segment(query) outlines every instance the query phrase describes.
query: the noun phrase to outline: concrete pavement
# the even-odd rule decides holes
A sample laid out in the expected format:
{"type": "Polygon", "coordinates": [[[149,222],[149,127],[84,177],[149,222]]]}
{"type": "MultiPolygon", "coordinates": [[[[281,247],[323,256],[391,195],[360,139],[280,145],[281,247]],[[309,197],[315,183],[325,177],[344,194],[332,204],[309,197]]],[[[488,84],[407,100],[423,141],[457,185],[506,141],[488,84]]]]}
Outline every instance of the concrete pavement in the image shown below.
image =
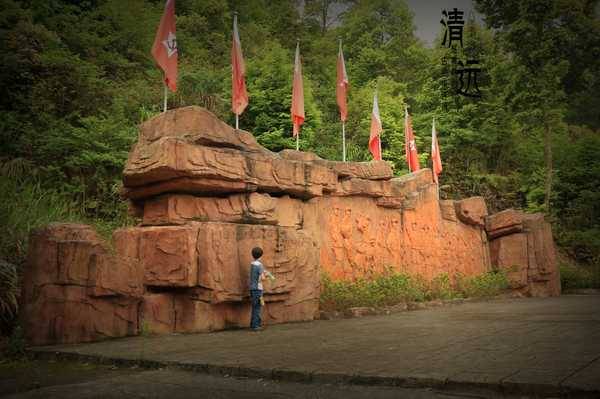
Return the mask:
{"type": "MultiPolygon", "coordinates": [[[[237,377],[215,376],[188,371],[168,369],[131,371],[131,369],[113,371],[114,376],[105,376],[64,384],[58,383],[9,395],[6,399],[80,399],[165,398],[256,399],[314,399],[333,398],[358,399],[367,397],[371,399],[461,399],[490,398],[490,396],[475,395],[471,393],[447,392],[429,388],[408,388],[381,386],[369,386],[326,384],[309,384],[237,377]]],[[[492,398],[505,399],[503,396],[496,395],[492,398]]]]}
{"type": "Polygon", "coordinates": [[[96,343],[33,348],[39,356],[60,356],[79,359],[128,363],[140,362],[146,366],[179,368],[215,374],[284,380],[289,382],[342,383],[429,388],[440,390],[467,389],[502,393],[596,397],[600,396],[600,295],[573,295],[554,298],[510,299],[471,303],[389,315],[337,320],[328,320],[272,326],[259,333],[242,330],[223,331],[218,333],[125,338],[96,343]]]}

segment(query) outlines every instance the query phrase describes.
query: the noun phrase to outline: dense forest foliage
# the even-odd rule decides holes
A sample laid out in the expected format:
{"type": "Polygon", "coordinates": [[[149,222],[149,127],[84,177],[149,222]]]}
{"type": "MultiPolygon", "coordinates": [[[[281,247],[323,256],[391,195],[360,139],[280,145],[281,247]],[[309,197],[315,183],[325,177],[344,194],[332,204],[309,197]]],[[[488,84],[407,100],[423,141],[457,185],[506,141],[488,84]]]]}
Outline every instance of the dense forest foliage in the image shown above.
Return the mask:
{"type": "MultiPolygon", "coordinates": [[[[442,62],[450,50],[442,46],[442,24],[437,42],[429,48],[416,37],[413,15],[403,0],[321,0],[291,1],[176,0],[179,59],[179,90],[169,97],[169,108],[200,104],[232,124],[230,50],[233,11],[238,11],[240,35],[245,58],[250,105],[240,119],[240,127],[253,133],[263,145],[275,151],[292,147],[290,115],[293,54],[297,37],[300,41],[304,75],[306,118],[299,146],[328,159],[341,159],[340,121],[334,93],[338,39],[342,38],[350,86],[347,130],[349,161],[369,160],[368,143],[372,95],[377,86],[383,123],[383,157],[393,165],[396,175],[407,173],[403,144],[404,107],[407,103],[413,118],[422,168],[429,165],[431,119],[435,116],[444,168],[441,178],[442,194],[448,198],[484,195],[492,211],[513,207],[546,213],[553,223],[556,237],[565,252],[582,263],[600,263],[600,26],[597,1],[577,0],[480,0],[475,3],[487,26],[468,20],[464,30],[464,47],[478,58],[482,71],[477,79],[482,98],[449,95],[443,91],[450,79],[442,62]]],[[[165,2],[157,0],[0,0],[0,82],[4,93],[0,98],[0,258],[18,265],[23,263],[28,230],[53,220],[76,220],[94,223],[104,230],[130,222],[119,194],[121,173],[129,150],[137,135],[136,125],[159,112],[162,102],[161,74],[149,53],[165,2]]]]}

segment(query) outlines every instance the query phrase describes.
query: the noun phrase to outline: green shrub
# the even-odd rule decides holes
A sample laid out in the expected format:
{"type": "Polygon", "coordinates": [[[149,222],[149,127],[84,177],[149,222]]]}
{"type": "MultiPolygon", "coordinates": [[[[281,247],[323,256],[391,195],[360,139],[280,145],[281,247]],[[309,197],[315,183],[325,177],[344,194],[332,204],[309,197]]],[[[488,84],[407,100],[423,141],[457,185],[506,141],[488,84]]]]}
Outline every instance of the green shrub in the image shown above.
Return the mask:
{"type": "Polygon", "coordinates": [[[362,306],[376,307],[392,305],[404,301],[421,301],[425,299],[427,290],[423,280],[400,273],[380,275],[371,279],[358,279],[354,281],[333,281],[328,275],[324,274],[322,278],[320,299],[321,303],[321,308],[325,310],[343,310],[351,307],[362,306]]]}
{"type": "Polygon", "coordinates": [[[600,228],[590,228],[592,229],[582,230],[567,231],[563,229],[557,229],[557,243],[568,256],[581,264],[592,265],[600,263],[600,228]]]}
{"type": "Polygon", "coordinates": [[[456,298],[462,296],[461,293],[457,292],[453,286],[453,284],[448,274],[447,273],[443,273],[433,278],[429,285],[429,289],[427,295],[427,299],[451,299],[456,298]]]}
{"type": "Polygon", "coordinates": [[[562,289],[573,289],[596,288],[600,288],[600,265],[584,266],[578,266],[565,263],[559,264],[562,289]]]}
{"type": "Polygon", "coordinates": [[[437,276],[428,282],[417,276],[411,276],[403,273],[389,272],[369,279],[364,278],[353,281],[334,281],[326,274],[322,275],[320,301],[321,309],[326,311],[346,309],[359,306],[376,307],[389,306],[403,302],[432,300],[437,299],[450,299],[464,297],[485,297],[497,295],[508,287],[508,281],[504,272],[491,272],[469,278],[458,276],[453,280],[445,273],[437,276]]]}
{"type": "Polygon", "coordinates": [[[497,295],[509,288],[509,284],[507,276],[504,271],[491,271],[477,276],[467,277],[457,276],[457,289],[466,297],[489,297],[497,295]]]}

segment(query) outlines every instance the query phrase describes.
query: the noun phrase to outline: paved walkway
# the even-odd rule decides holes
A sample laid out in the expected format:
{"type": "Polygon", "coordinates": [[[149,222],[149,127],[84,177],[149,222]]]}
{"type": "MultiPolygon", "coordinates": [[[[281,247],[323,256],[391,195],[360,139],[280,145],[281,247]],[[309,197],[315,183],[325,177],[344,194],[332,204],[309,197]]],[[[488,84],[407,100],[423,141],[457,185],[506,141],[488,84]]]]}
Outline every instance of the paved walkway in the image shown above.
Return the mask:
{"type": "MultiPolygon", "coordinates": [[[[468,392],[448,392],[427,388],[408,388],[381,386],[369,386],[326,384],[310,384],[247,378],[215,376],[188,371],[168,369],[150,370],[132,370],[128,368],[116,370],[110,375],[88,377],[85,381],[57,382],[50,385],[25,391],[21,390],[6,397],[0,395],[4,399],[135,399],[178,398],[239,399],[317,399],[332,398],[355,399],[493,399],[508,399],[502,395],[481,395],[468,392]]],[[[13,392],[8,386],[4,391],[13,392]]],[[[0,378],[0,389],[3,384],[0,378]]],[[[520,397],[513,399],[524,399],[520,397]]]]}
{"type": "Polygon", "coordinates": [[[586,396],[600,395],[600,295],[571,295],[558,298],[498,300],[465,304],[389,315],[273,326],[258,334],[245,330],[226,331],[217,333],[126,338],[96,343],[35,348],[41,355],[59,352],[63,356],[84,359],[107,359],[125,362],[145,361],[148,366],[169,366],[212,373],[303,382],[336,382],[381,385],[428,387],[451,390],[455,387],[492,390],[500,392],[552,395],[569,393],[586,396]]]}

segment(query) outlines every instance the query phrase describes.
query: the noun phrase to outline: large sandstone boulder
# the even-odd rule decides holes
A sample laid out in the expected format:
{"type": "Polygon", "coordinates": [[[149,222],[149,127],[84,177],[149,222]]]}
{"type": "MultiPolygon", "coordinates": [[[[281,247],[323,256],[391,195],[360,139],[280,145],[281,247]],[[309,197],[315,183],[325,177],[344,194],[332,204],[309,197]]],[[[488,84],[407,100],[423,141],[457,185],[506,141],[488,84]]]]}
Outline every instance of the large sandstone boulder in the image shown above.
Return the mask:
{"type": "Polygon", "coordinates": [[[203,193],[207,192],[220,193],[245,192],[258,190],[277,193],[288,193],[295,196],[309,198],[335,190],[337,173],[326,166],[312,162],[296,161],[285,159],[260,147],[252,137],[225,124],[209,112],[199,107],[187,107],[158,115],[142,125],[139,140],[131,152],[123,174],[125,197],[138,200],[167,192],[203,193]]]}
{"type": "Polygon", "coordinates": [[[485,228],[488,235],[491,239],[505,235],[516,233],[523,231],[523,220],[524,216],[523,212],[517,211],[513,209],[508,209],[489,216],[485,220],[485,228]]]}
{"type": "Polygon", "coordinates": [[[161,114],[145,122],[140,125],[139,138],[138,142],[147,145],[158,140],[163,137],[176,137],[197,145],[204,146],[228,148],[234,148],[239,150],[268,153],[266,149],[258,144],[252,134],[241,130],[236,130],[217,118],[210,112],[204,108],[196,106],[178,108],[161,114]]]}
{"type": "Polygon", "coordinates": [[[499,269],[504,270],[507,274],[512,289],[522,289],[528,286],[528,264],[529,260],[528,256],[527,235],[523,233],[517,233],[498,238],[490,242],[490,252],[492,261],[499,269]]]}
{"type": "Polygon", "coordinates": [[[99,340],[104,338],[137,334],[137,306],[143,289],[140,278],[139,263],[131,261],[124,252],[122,256],[116,256],[89,226],[73,224],[52,224],[45,228],[33,231],[30,237],[28,263],[24,275],[21,303],[21,313],[27,338],[33,344],[70,343],[99,340]]]}
{"type": "Polygon", "coordinates": [[[119,297],[99,298],[88,295],[87,288],[74,285],[49,284],[36,289],[33,296],[28,297],[24,302],[21,310],[27,339],[32,345],[42,345],[60,343],[74,343],[92,341],[129,335],[134,335],[138,333],[138,299],[130,297],[119,297]]]}
{"type": "Polygon", "coordinates": [[[527,295],[539,297],[561,295],[560,278],[557,264],[553,239],[550,224],[545,221],[542,214],[526,214],[520,211],[509,209],[488,217],[486,221],[486,227],[490,240],[490,252],[492,264],[507,273],[511,287],[527,295]]]}
{"type": "Polygon", "coordinates": [[[488,214],[487,206],[483,197],[471,197],[459,201],[455,201],[455,209],[457,218],[466,224],[470,224],[482,227],[483,228],[485,224],[485,219],[488,214]]]}
{"type": "MultiPolygon", "coordinates": [[[[64,223],[66,224],[52,224],[42,229],[35,230],[31,233],[27,272],[24,279],[23,290],[25,300],[35,295],[35,291],[42,286],[51,284],[70,285],[85,287],[90,296],[139,296],[143,289],[140,279],[141,272],[139,264],[128,257],[125,251],[123,256],[115,256],[113,251],[109,247],[95,232],[90,226],[64,223]]],[[[119,239],[115,241],[118,248],[129,244],[127,240],[119,239]]],[[[116,238],[120,237],[121,232],[116,232],[116,238]]]]}

